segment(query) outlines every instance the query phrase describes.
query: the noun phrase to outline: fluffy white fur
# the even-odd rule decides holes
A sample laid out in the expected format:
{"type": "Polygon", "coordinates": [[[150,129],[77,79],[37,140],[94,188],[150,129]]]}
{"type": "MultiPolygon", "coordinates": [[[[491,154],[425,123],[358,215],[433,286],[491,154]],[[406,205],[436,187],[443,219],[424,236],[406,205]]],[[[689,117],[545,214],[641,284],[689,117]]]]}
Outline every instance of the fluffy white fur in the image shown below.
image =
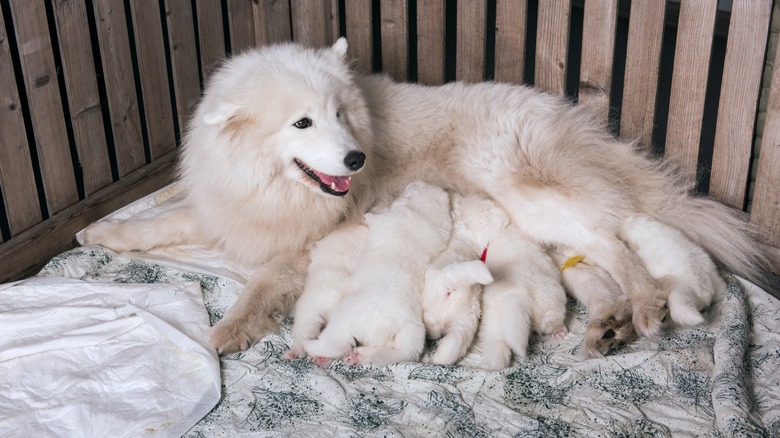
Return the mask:
{"type": "Polygon", "coordinates": [[[477,330],[481,313],[482,286],[492,283],[493,278],[488,268],[480,259],[483,248],[475,241],[476,235],[469,226],[482,224],[466,224],[461,209],[461,195],[452,195],[453,232],[448,245],[426,271],[422,299],[423,319],[428,339],[439,339],[436,349],[431,358],[432,363],[443,364],[453,364],[465,354],[471,345],[477,330]]]}
{"type": "Polygon", "coordinates": [[[424,347],[425,336],[420,299],[425,269],[447,244],[452,230],[449,195],[442,189],[425,183],[413,183],[384,211],[366,214],[368,233],[364,250],[359,256],[349,281],[350,290],[330,312],[327,323],[317,339],[303,342],[303,349],[312,357],[337,358],[343,357],[351,365],[370,363],[380,366],[403,361],[418,360],[424,347]]]}
{"type": "Polygon", "coordinates": [[[512,352],[518,357],[525,356],[532,329],[544,334],[551,334],[559,338],[565,336],[566,297],[557,268],[541,246],[529,240],[513,225],[505,212],[492,201],[481,196],[471,195],[456,198],[461,218],[479,252],[487,248],[485,263],[494,281],[485,285],[482,295],[482,313],[478,331],[478,343],[482,353],[481,367],[493,370],[504,368],[510,364],[512,352]]]}
{"type": "Polygon", "coordinates": [[[622,224],[630,217],[643,213],[679,230],[731,270],[765,286],[761,273],[763,256],[748,234],[744,222],[715,201],[690,196],[687,187],[662,166],[637,152],[632,145],[611,137],[594,115],[559,98],[524,86],[494,83],[450,83],[435,87],[396,83],[384,76],[354,74],[345,58],[347,41],[341,39],[328,49],[309,49],[292,43],[258,48],[232,58],[213,74],[184,136],[178,179],[189,205],[177,214],[146,221],[95,225],[85,231],[87,243],[101,243],[118,250],[142,249],[194,241],[219,245],[236,258],[257,267],[237,302],[209,332],[211,342],[222,354],[243,349],[278,326],[272,315],[289,311],[303,288],[309,248],[342,221],[357,222],[371,205],[401,191],[410,181],[423,180],[457,192],[488,195],[504,208],[521,231],[538,243],[567,246],[585,255],[607,271],[631,301],[636,329],[647,336],[658,332],[665,313],[665,294],[659,282],[647,271],[638,255],[621,241],[622,224]]]}

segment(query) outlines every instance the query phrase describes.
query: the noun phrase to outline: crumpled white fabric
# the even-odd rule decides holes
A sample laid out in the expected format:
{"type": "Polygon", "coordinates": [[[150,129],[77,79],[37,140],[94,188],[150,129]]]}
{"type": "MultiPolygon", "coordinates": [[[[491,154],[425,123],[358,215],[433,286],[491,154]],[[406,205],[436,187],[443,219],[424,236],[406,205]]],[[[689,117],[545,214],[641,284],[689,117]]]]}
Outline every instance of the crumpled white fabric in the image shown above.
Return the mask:
{"type": "Polygon", "coordinates": [[[213,349],[207,347],[202,334],[208,324],[208,315],[204,306],[200,285],[196,283],[145,284],[90,283],[66,278],[35,278],[21,282],[0,285],[0,437],[53,436],[105,437],[138,436],[180,436],[215,406],[220,397],[220,374],[218,357],[213,349]]]}

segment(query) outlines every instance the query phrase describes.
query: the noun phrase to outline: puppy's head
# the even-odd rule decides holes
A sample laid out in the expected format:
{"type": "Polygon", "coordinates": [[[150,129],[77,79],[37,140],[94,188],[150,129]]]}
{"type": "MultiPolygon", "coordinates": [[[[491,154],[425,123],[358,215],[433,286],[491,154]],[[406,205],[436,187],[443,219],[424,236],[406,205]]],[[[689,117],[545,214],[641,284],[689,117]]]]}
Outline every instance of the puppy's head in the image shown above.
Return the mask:
{"type": "Polygon", "coordinates": [[[353,83],[352,75],[346,63],[346,40],[340,39],[330,48],[312,49],[293,44],[269,46],[242,54],[226,62],[209,81],[202,100],[191,122],[185,145],[185,154],[201,154],[201,164],[210,165],[222,155],[231,157],[231,167],[236,167],[249,184],[266,188],[281,176],[326,197],[344,197],[351,189],[351,177],[365,166],[367,156],[362,144],[367,139],[368,111],[360,91],[353,83]]]}

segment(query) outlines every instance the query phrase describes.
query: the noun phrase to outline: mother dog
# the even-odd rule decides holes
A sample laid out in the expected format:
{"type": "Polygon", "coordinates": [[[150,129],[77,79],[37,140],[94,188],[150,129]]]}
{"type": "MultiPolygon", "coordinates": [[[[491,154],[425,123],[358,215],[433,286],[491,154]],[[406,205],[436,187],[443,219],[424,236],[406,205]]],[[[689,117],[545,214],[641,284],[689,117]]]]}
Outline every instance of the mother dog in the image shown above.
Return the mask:
{"type": "Polygon", "coordinates": [[[472,84],[452,83],[436,87],[395,83],[386,77],[355,75],[346,59],[347,42],[343,38],[327,49],[311,49],[292,44],[264,47],[233,58],[213,75],[185,135],[178,177],[187,205],[150,220],[119,223],[98,223],[87,228],[84,239],[122,252],[196,241],[218,245],[238,259],[256,267],[240,298],[209,332],[211,342],[222,354],[247,349],[252,343],[278,327],[273,315],[287,312],[302,289],[311,244],[339,225],[357,222],[371,205],[387,201],[410,181],[422,180],[464,193],[485,193],[497,201],[528,236],[543,244],[570,246],[609,272],[632,303],[634,325],[641,335],[657,334],[666,312],[666,282],[652,277],[635,252],[621,239],[621,225],[634,214],[645,214],[683,231],[727,268],[750,279],[760,280],[762,256],[745,229],[745,223],[714,201],[689,196],[687,187],[661,165],[636,152],[632,145],[613,138],[587,111],[528,87],[491,83],[472,84]]]}

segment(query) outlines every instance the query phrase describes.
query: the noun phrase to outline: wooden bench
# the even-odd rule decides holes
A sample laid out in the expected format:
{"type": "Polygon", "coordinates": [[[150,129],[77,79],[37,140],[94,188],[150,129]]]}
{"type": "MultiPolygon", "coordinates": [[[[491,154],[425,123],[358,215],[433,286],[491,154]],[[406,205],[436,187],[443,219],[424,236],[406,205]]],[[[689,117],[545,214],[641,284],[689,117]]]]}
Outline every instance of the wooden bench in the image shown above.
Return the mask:
{"type": "Polygon", "coordinates": [[[80,0],[58,1],[31,0],[3,2],[0,17],[0,189],[0,282],[30,276],[51,257],[72,247],[75,232],[103,215],[170,182],[182,131],[199,97],[203,81],[225,55],[263,44],[290,40],[321,47],[346,34],[357,70],[386,72],[394,78],[436,85],[450,80],[526,82],[556,94],[566,94],[607,118],[619,136],[640,140],[650,151],[672,157],[691,178],[698,178],[698,188],[728,206],[745,211],[773,260],[774,272],[780,272],[780,60],[775,29],[780,21],[780,6],[771,0],[733,0],[732,6],[719,9],[717,0],[684,1],[550,0],[322,0],[199,0],[80,0]]]}

